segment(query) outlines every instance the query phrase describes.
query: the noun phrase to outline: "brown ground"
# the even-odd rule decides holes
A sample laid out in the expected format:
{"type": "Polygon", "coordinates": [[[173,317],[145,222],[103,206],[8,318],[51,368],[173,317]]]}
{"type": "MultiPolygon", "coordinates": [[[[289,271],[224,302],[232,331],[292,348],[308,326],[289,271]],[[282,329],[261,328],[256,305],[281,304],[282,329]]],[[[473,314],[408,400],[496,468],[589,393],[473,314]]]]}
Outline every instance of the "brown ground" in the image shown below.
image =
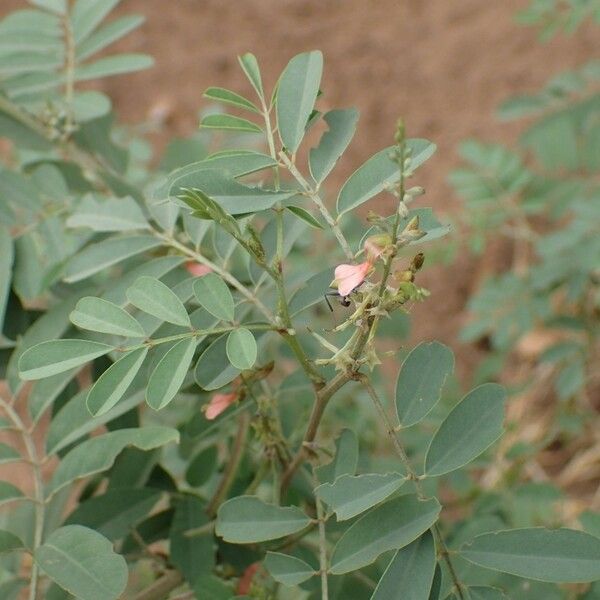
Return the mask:
{"type": "MultiPolygon", "coordinates": [[[[501,123],[492,116],[496,106],[511,94],[535,90],[556,72],[579,65],[599,50],[597,30],[583,28],[575,38],[559,38],[547,44],[538,43],[533,30],[515,25],[514,14],[527,4],[527,0],[253,0],[124,0],[118,12],[143,14],[148,19],[142,28],[121,43],[120,50],[149,53],[157,59],[155,69],[105,81],[104,88],[113,98],[120,116],[127,121],[139,121],[158,109],[168,113],[166,137],[175,134],[184,135],[196,130],[198,109],[203,105],[202,91],[211,84],[249,92],[235,56],[250,50],[258,56],[266,83],[271,85],[288,59],[297,52],[320,47],[325,55],[322,107],[357,106],[362,116],[356,137],[344,161],[336,172],[333,183],[338,184],[373,152],[390,143],[395,120],[401,115],[407,120],[410,135],[430,138],[440,146],[437,155],[419,173],[419,183],[428,189],[428,202],[451,216],[461,205],[445,181],[449,172],[457,163],[456,144],[473,135],[485,140],[511,142],[518,132],[518,125],[501,123]]],[[[422,282],[433,291],[433,300],[415,310],[415,339],[436,337],[452,344],[462,354],[461,371],[468,370],[477,356],[471,348],[458,348],[456,334],[464,318],[464,305],[481,267],[465,257],[449,267],[436,267],[424,273],[422,282]]],[[[22,0],[1,0],[0,15],[26,3],[22,0]]],[[[486,266],[500,257],[485,257],[486,266]]]]}

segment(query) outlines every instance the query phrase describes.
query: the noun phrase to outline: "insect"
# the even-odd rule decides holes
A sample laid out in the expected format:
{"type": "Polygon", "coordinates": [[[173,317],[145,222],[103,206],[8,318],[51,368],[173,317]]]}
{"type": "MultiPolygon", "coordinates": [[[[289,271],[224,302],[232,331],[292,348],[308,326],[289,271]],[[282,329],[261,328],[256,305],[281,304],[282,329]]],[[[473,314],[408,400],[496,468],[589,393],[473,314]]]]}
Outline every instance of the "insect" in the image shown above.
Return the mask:
{"type": "Polygon", "coordinates": [[[351,303],[349,296],[341,296],[335,288],[329,288],[329,290],[324,294],[324,298],[331,312],[333,312],[333,308],[330,302],[329,297],[338,297],[340,300],[340,304],[345,307],[350,307],[351,303]]]}

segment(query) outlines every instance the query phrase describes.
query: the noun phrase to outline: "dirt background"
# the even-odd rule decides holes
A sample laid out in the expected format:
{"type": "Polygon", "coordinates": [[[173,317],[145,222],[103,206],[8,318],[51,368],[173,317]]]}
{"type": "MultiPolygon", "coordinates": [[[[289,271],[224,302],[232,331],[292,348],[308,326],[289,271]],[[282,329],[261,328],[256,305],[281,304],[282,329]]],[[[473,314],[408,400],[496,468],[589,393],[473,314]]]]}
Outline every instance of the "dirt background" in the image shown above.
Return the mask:
{"type": "MultiPolygon", "coordinates": [[[[457,144],[473,135],[487,141],[514,142],[522,125],[502,123],[492,115],[500,102],[513,94],[534,91],[555,73],[581,64],[600,50],[597,29],[582,27],[576,37],[560,36],[548,43],[540,44],[533,29],[516,25],[515,15],[529,0],[246,0],[123,0],[115,14],[137,13],[147,17],[143,26],[116,46],[120,51],[149,53],[156,58],[155,68],[129,76],[105,80],[101,88],[112,97],[118,113],[124,121],[136,122],[158,114],[165,116],[165,130],[153,139],[160,145],[172,135],[189,135],[197,128],[199,108],[206,106],[201,93],[211,84],[251,93],[235,57],[249,50],[258,56],[266,86],[272,85],[287,61],[294,53],[320,48],[326,60],[320,108],[356,106],[362,115],[353,144],[331,179],[334,187],[375,151],[390,143],[396,118],[403,116],[411,136],[428,138],[438,143],[438,153],[418,174],[418,183],[429,191],[425,203],[452,217],[460,210],[460,202],[446,182],[449,171],[458,164],[457,144]]],[[[466,318],[464,310],[467,297],[482,275],[503,261],[501,248],[476,261],[463,255],[449,267],[438,266],[426,270],[420,281],[432,290],[433,300],[414,309],[414,341],[434,337],[453,344],[459,353],[459,368],[463,375],[471,370],[479,355],[474,347],[459,347],[455,336],[466,318]]],[[[25,6],[25,0],[0,0],[0,17],[15,8],[25,6]]]]}

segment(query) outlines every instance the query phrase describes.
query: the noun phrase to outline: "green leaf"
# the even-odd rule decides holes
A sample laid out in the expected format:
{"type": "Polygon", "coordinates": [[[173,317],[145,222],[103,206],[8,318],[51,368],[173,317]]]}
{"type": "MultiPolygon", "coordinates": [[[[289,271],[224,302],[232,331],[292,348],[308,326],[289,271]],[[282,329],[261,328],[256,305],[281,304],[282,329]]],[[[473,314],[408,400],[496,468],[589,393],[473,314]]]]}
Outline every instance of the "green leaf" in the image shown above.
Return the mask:
{"type": "Polygon", "coordinates": [[[214,273],[208,273],[208,274],[195,280],[193,286],[194,294],[201,306],[211,314],[221,320],[228,321],[233,321],[234,317],[234,300],[230,290],[226,283],[220,277],[214,273]]]}
{"type": "Polygon", "coordinates": [[[2,333],[3,329],[5,312],[11,287],[11,277],[14,255],[14,251],[12,238],[8,229],[5,225],[0,224],[0,341],[3,338],[2,333]]]}
{"type": "MultiPolygon", "coordinates": [[[[400,172],[397,163],[390,159],[390,154],[394,149],[393,145],[380,151],[370,158],[351,175],[340,190],[337,201],[337,213],[341,215],[359,206],[398,181],[400,177],[400,172]]],[[[432,156],[436,149],[436,145],[424,139],[408,139],[406,144],[412,151],[411,169],[415,169],[432,156]]]]}
{"type": "Polygon", "coordinates": [[[11,552],[17,550],[24,549],[24,545],[20,538],[14,534],[8,531],[4,530],[0,530],[0,554],[11,552]]]}
{"type": "Polygon", "coordinates": [[[6,481],[0,480],[0,505],[17,500],[23,499],[25,497],[22,491],[14,485],[6,481]]]}
{"type": "Polygon", "coordinates": [[[162,491],[148,488],[120,488],[110,489],[100,495],[89,498],[78,505],[65,521],[65,525],[82,525],[98,532],[113,541],[123,538],[130,533],[132,528],[149,514],[162,496],[162,491]]]}
{"type": "Polygon", "coordinates": [[[348,146],[355,132],[358,119],[358,110],[353,109],[339,109],[330,111],[325,114],[324,119],[329,128],[322,136],[318,146],[310,150],[309,157],[309,166],[312,177],[319,184],[330,174],[337,162],[348,146]]]}
{"type": "Polygon", "coordinates": [[[68,227],[86,227],[98,232],[132,231],[138,229],[148,229],[149,225],[142,211],[134,199],[130,197],[118,198],[110,198],[101,200],[89,193],[83,199],[73,214],[66,221],[68,227]]]}
{"type": "Polygon", "coordinates": [[[113,237],[88,246],[70,260],[67,266],[64,279],[70,283],[77,282],[106,269],[133,256],[160,246],[162,242],[151,236],[133,236],[113,237]]]}
{"type": "Polygon", "coordinates": [[[336,441],[336,450],[334,458],[331,462],[316,469],[317,479],[324,483],[332,483],[339,477],[343,475],[354,475],[357,469],[359,448],[356,434],[351,429],[344,429],[336,441]]]}
{"type": "Polygon", "coordinates": [[[436,499],[420,501],[413,494],[396,498],[378,506],[355,522],[341,537],[335,547],[331,559],[331,573],[336,575],[354,571],[372,563],[383,553],[389,550],[400,549],[413,541],[436,522],[441,508],[436,499]]]}
{"type": "Polygon", "coordinates": [[[290,315],[293,316],[320,302],[324,302],[325,294],[334,277],[334,271],[332,267],[329,267],[324,270],[314,275],[304,282],[295,292],[289,302],[290,315]]]}
{"type": "Polygon", "coordinates": [[[50,455],[56,453],[82,437],[114,419],[126,413],[143,401],[143,390],[139,390],[124,399],[107,412],[92,418],[86,404],[89,389],[84,389],[77,394],[53,416],[46,437],[46,453],[50,455]]]}
{"type": "Polygon", "coordinates": [[[438,342],[424,342],[415,347],[406,358],[399,373],[396,385],[396,405],[399,422],[404,427],[408,427],[417,423],[428,414],[439,401],[446,378],[452,373],[454,366],[454,357],[452,352],[449,348],[438,342]]]}
{"type": "Polygon", "coordinates": [[[316,574],[315,570],[305,562],[295,557],[276,552],[267,552],[266,557],[263,564],[273,579],[278,582],[286,586],[291,587],[295,586],[307,580],[316,574]]]}
{"type": "Polygon", "coordinates": [[[71,106],[75,121],[83,123],[102,117],[110,113],[112,106],[110,98],[103,93],[89,90],[90,91],[79,92],[74,95],[71,106]]]}
{"type": "Polygon", "coordinates": [[[390,562],[371,597],[371,600],[428,600],[436,565],[436,551],[433,536],[430,531],[426,531],[423,535],[397,552],[390,562]]]}
{"type": "Polygon", "coordinates": [[[204,93],[204,97],[223,103],[231,105],[242,109],[246,109],[256,113],[260,113],[260,110],[248,99],[230,90],[218,87],[209,87],[204,93]]]}
{"type": "Polygon", "coordinates": [[[201,388],[208,391],[219,389],[229,383],[240,374],[240,370],[231,365],[226,352],[226,342],[229,335],[225,334],[215,340],[200,356],[196,365],[194,373],[196,381],[201,388]]]}
{"type": "Polygon", "coordinates": [[[242,215],[266,210],[272,207],[275,203],[284,201],[295,195],[297,191],[287,191],[277,192],[255,187],[245,186],[221,171],[213,169],[200,170],[194,174],[194,183],[190,186],[193,190],[197,189],[213,200],[227,213],[231,215],[242,215]]]}
{"type": "Polygon", "coordinates": [[[145,312],[161,320],[183,327],[190,327],[191,325],[188,314],[183,303],[171,289],[159,280],[148,276],[144,276],[137,279],[135,283],[127,290],[126,294],[130,303],[145,312]]]}
{"type": "Polygon", "coordinates": [[[146,400],[149,406],[155,410],[159,410],[168,405],[178,392],[188,372],[198,341],[194,338],[188,338],[178,342],[164,355],[156,366],[149,379],[146,391],[146,400]]]}
{"type": "Polygon", "coordinates": [[[390,473],[386,474],[368,474],[356,476],[343,475],[335,479],[333,483],[326,483],[319,486],[315,489],[315,494],[323,501],[336,513],[338,521],[350,519],[380,503],[401,487],[407,479],[397,473],[390,473]]]}
{"type": "Polygon", "coordinates": [[[239,370],[248,370],[255,364],[257,356],[257,344],[252,332],[245,328],[241,327],[230,332],[227,339],[226,346],[227,355],[232,365],[239,370]]]}
{"type": "Polygon", "coordinates": [[[264,95],[260,71],[256,58],[252,53],[247,53],[237,58],[241,67],[250,82],[258,95],[262,99],[264,95]]]}
{"type": "Polygon", "coordinates": [[[134,338],[145,337],[146,335],[142,327],[135,318],[126,311],[117,305],[103,299],[94,297],[83,297],[77,304],[74,310],[70,313],[69,317],[72,323],[83,329],[104,333],[134,338]]]}
{"type": "Polygon", "coordinates": [[[12,447],[4,443],[0,442],[0,464],[3,464],[21,460],[21,455],[12,447]]]}
{"type": "Polygon", "coordinates": [[[144,451],[160,447],[171,442],[178,442],[179,434],[177,430],[165,427],[145,427],[143,428],[128,428],[116,430],[84,441],[66,454],[55,471],[48,490],[48,494],[52,495],[65,486],[76,480],[104,471],[111,467],[117,457],[124,448],[132,446],[144,451]]]}
{"type": "Polygon", "coordinates": [[[19,376],[25,380],[40,379],[54,375],[82,365],[115,349],[109,345],[87,340],[67,339],[41,342],[25,351],[21,356],[19,362],[19,376]]]}
{"type": "MultiPolygon", "coordinates": [[[[205,512],[206,506],[198,497],[186,494],[175,503],[175,513],[170,532],[170,559],[175,566],[180,569],[187,581],[192,585],[201,578],[211,573],[214,566],[214,537],[209,529],[204,535],[186,536],[187,530],[199,528],[208,524],[209,519],[205,512]]],[[[197,597],[202,597],[202,593],[197,597]]]]}
{"type": "Polygon", "coordinates": [[[261,127],[246,119],[226,114],[214,114],[212,115],[208,115],[201,120],[200,127],[209,129],[213,129],[235,131],[254,133],[262,133],[263,131],[261,127]]]}
{"type": "Polygon", "coordinates": [[[311,519],[297,507],[283,507],[265,503],[257,497],[249,496],[240,496],[229,500],[222,504],[218,511],[215,533],[227,542],[234,543],[255,543],[280,538],[302,530],[311,523],[311,519]]]}
{"type": "Polygon", "coordinates": [[[135,29],[144,21],[144,17],[136,15],[128,15],[112,21],[100,27],[85,40],[76,48],[76,59],[80,62],[111,44],[135,29]]]}
{"type": "Polygon", "coordinates": [[[502,435],[506,392],[502,386],[490,383],[479,386],[466,395],[454,408],[441,425],[432,440],[425,458],[425,476],[439,476],[462,467],[478,456],[502,435]]]}
{"type": "Polygon", "coordinates": [[[292,154],[296,152],[304,136],[306,126],[314,106],[320,86],[323,64],[323,57],[319,50],[300,54],[291,59],[280,77],[277,94],[277,120],[280,138],[287,151],[292,154]]]}
{"type": "Polygon", "coordinates": [[[215,471],[218,465],[218,452],[216,446],[209,446],[200,452],[190,461],[185,473],[185,478],[191,487],[199,487],[208,481],[213,472],[215,471]]]}
{"type": "Polygon", "coordinates": [[[481,534],[472,541],[462,546],[460,550],[460,555],[471,562],[486,568],[540,581],[559,583],[580,582],[588,582],[600,579],[600,539],[584,532],[568,529],[551,530],[542,528],[525,528],[481,534]]]}
{"type": "Polygon", "coordinates": [[[468,589],[468,596],[469,600],[507,600],[508,598],[502,590],[496,588],[479,586],[469,586],[468,589]]]}
{"type": "Polygon", "coordinates": [[[42,570],[56,583],[81,600],[117,600],[125,589],[128,578],[128,569],[125,559],[114,552],[112,543],[100,534],[88,528],[77,525],[69,525],[52,532],[45,542],[34,552],[34,559],[42,570]]]}
{"type": "Polygon", "coordinates": [[[148,347],[145,346],[127,353],[109,367],[97,380],[92,387],[87,397],[87,405],[88,409],[93,416],[98,416],[104,414],[109,410],[123,397],[142,365],[148,352],[148,347]]]}
{"type": "Polygon", "coordinates": [[[300,219],[312,227],[323,230],[324,226],[309,212],[301,207],[291,205],[284,207],[300,219]]]}
{"type": "Polygon", "coordinates": [[[75,81],[85,81],[129,73],[146,69],[153,66],[154,62],[151,57],[143,54],[120,54],[102,58],[92,63],[80,66],[75,69],[75,81]]]}
{"type": "Polygon", "coordinates": [[[77,0],[74,5],[70,14],[71,18],[71,24],[76,44],[81,43],[104,19],[121,0],[77,0]]]}

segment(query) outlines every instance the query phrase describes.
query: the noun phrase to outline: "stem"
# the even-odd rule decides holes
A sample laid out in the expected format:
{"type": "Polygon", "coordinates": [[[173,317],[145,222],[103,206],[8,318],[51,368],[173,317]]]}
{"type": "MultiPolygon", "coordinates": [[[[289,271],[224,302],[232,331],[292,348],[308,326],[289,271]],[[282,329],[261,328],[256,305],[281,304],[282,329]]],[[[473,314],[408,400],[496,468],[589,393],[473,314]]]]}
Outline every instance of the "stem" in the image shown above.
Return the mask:
{"type": "Polygon", "coordinates": [[[317,190],[313,189],[308,182],[302,175],[284,152],[280,152],[279,157],[293,177],[294,177],[306,193],[316,205],[337,239],[348,260],[354,260],[354,254],[351,249],[349,244],[339,226],[330,213],[323,202],[317,190]]]}
{"type": "Polygon", "coordinates": [[[178,571],[172,570],[166,572],[163,576],[158,579],[150,586],[135,596],[134,600],[162,600],[169,595],[169,593],[183,583],[183,577],[178,571]]]}
{"type": "MultiPolygon", "coordinates": [[[[406,471],[408,476],[414,483],[419,499],[423,500],[425,497],[421,484],[403,447],[393,423],[390,418],[375,390],[369,378],[362,374],[358,379],[366,389],[373,402],[390,438],[395,449],[406,471]]],[[[435,523],[432,530],[441,554],[447,566],[460,600],[464,600],[464,596],[462,590],[462,585],[459,580],[452,562],[439,525],[435,523]]]]}
{"type": "Polygon", "coordinates": [[[271,323],[275,323],[275,317],[267,307],[262,303],[258,297],[254,294],[237,279],[227,271],[223,269],[211,261],[201,254],[189,248],[172,237],[165,234],[153,228],[151,232],[168,245],[174,248],[198,262],[208,267],[241,293],[245,298],[256,306],[271,323]]]}
{"type": "Polygon", "coordinates": [[[71,2],[68,2],[66,11],[62,19],[62,23],[64,31],[65,45],[65,97],[66,111],[65,132],[67,137],[71,134],[73,127],[73,107],[74,87],[75,65],[75,44],[71,22],[70,7],[71,2]]]}
{"type": "Polygon", "coordinates": [[[238,431],[231,451],[229,460],[227,464],[221,481],[216,491],[206,509],[207,514],[211,517],[215,516],[217,508],[222,502],[226,496],[234,481],[243,455],[247,438],[250,421],[249,413],[245,412],[240,415],[238,422],[238,431]]]}
{"type": "MultiPolygon", "coordinates": [[[[33,438],[16,411],[4,399],[0,398],[0,405],[14,425],[16,430],[21,434],[32,469],[34,488],[35,512],[35,518],[33,540],[31,551],[33,555],[41,544],[42,540],[45,518],[45,510],[43,484],[40,463],[33,438]]],[[[37,600],[39,572],[37,564],[34,559],[31,566],[29,600],[37,600]]]]}
{"type": "MultiPolygon", "coordinates": [[[[315,497],[316,510],[318,520],[319,542],[319,558],[322,594],[322,600],[329,600],[328,589],[328,577],[327,579],[328,566],[326,538],[325,523],[325,517],[322,505],[319,499],[315,497]]],[[[315,489],[319,483],[315,474],[313,472],[313,482],[315,489]]]]}

